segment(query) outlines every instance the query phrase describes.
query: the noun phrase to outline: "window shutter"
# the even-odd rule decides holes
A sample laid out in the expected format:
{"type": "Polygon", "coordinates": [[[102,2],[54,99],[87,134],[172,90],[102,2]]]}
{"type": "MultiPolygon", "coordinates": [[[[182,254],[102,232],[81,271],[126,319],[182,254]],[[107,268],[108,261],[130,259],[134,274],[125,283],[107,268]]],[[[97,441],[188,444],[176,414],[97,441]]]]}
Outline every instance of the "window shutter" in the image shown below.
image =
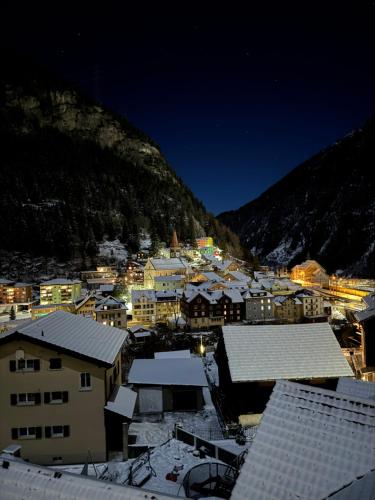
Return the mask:
{"type": "Polygon", "coordinates": [[[35,403],[36,405],[40,405],[41,403],[41,393],[35,393],[34,395],[35,399],[35,403]]]}
{"type": "Polygon", "coordinates": [[[10,397],[11,404],[12,406],[17,405],[17,394],[11,394],[10,397]]]}
{"type": "Polygon", "coordinates": [[[18,429],[16,428],[12,428],[11,433],[12,439],[16,440],[17,438],[18,440],[18,429]]]}
{"type": "Polygon", "coordinates": [[[63,391],[62,395],[62,399],[64,403],[68,402],[68,391],[63,391]]]}
{"type": "Polygon", "coordinates": [[[42,427],[36,427],[36,437],[37,439],[41,439],[42,437],[42,427]]]}
{"type": "Polygon", "coordinates": [[[44,402],[45,404],[49,404],[50,402],[50,394],[49,392],[45,392],[44,395],[44,402]]]}
{"type": "Polygon", "coordinates": [[[10,360],[9,363],[9,370],[12,372],[16,371],[16,361],[14,360],[10,360]]]}
{"type": "Polygon", "coordinates": [[[45,429],[45,438],[51,438],[51,428],[50,426],[46,426],[45,429]]]}
{"type": "Polygon", "coordinates": [[[37,359],[35,360],[34,361],[34,371],[39,371],[40,369],[40,361],[41,360],[37,359]]]}
{"type": "Polygon", "coordinates": [[[68,426],[64,426],[63,429],[64,438],[65,437],[69,437],[70,433],[70,426],[66,425],[68,426]]]}

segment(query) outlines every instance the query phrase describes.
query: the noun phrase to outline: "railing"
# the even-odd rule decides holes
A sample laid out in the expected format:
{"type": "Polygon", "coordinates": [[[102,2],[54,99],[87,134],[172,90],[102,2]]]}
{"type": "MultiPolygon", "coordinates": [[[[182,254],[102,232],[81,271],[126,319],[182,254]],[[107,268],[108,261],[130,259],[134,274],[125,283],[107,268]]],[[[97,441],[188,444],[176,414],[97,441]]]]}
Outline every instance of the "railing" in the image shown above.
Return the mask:
{"type": "Polygon", "coordinates": [[[236,459],[237,455],[216,445],[215,445],[210,442],[183,429],[176,425],[174,433],[174,437],[178,440],[190,445],[197,449],[204,447],[207,455],[222,461],[228,464],[232,464],[236,459]]]}

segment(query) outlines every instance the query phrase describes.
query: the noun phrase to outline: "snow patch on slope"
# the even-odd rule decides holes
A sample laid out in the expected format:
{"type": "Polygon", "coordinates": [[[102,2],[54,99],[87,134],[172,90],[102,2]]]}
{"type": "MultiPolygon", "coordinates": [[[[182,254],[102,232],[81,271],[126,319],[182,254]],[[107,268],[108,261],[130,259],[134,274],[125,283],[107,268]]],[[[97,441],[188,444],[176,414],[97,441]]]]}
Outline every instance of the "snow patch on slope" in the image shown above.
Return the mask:
{"type": "Polygon", "coordinates": [[[305,241],[304,237],[301,235],[301,240],[294,249],[292,245],[293,241],[292,238],[283,238],[277,247],[269,253],[266,257],[267,261],[276,262],[282,265],[286,265],[304,249],[305,241]]]}
{"type": "Polygon", "coordinates": [[[104,257],[108,257],[116,259],[118,261],[126,261],[128,257],[128,253],[126,249],[124,244],[117,239],[111,241],[105,241],[99,244],[99,256],[104,257]]]}

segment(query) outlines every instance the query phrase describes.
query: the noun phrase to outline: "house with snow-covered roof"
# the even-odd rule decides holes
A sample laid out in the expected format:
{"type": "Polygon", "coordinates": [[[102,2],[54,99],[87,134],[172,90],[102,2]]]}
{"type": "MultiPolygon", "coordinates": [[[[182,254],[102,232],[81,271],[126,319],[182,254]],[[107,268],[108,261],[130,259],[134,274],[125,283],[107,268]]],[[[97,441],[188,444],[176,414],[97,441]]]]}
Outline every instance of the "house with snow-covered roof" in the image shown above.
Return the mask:
{"type": "Polygon", "coordinates": [[[336,391],[278,379],[272,393],[251,446],[251,451],[247,456],[231,496],[232,500],[254,499],[281,500],[299,499],[304,500],[319,500],[329,498],[333,500],[369,500],[374,497],[375,485],[375,435],[374,431],[375,413],[375,403],[336,391]]]}
{"type": "Polygon", "coordinates": [[[178,351],[171,351],[172,354],[168,355],[159,353],[156,359],[134,359],[128,375],[128,382],[138,394],[138,402],[135,410],[140,413],[161,413],[165,411],[186,410],[201,410],[204,404],[203,389],[208,385],[201,358],[193,358],[183,355],[178,351]]]}
{"type": "Polygon", "coordinates": [[[117,397],[123,398],[123,393],[118,387],[122,382],[122,352],[128,334],[120,329],[103,325],[91,319],[61,311],[57,312],[0,335],[0,411],[1,415],[0,440],[1,449],[11,442],[22,445],[23,457],[35,462],[47,464],[60,463],[83,463],[90,448],[94,461],[107,461],[109,451],[118,451],[118,443],[122,444],[122,422],[131,418],[128,405],[122,416],[112,414],[107,404],[108,400],[120,407],[117,397]]]}
{"type": "Polygon", "coordinates": [[[162,259],[154,258],[149,258],[146,263],[144,269],[144,284],[145,288],[153,289],[155,286],[154,279],[161,276],[182,275],[189,276],[193,274],[191,269],[187,262],[181,258],[166,258],[162,259]]]}
{"type": "Polygon", "coordinates": [[[353,372],[344,356],[332,330],[328,323],[309,323],[307,324],[281,325],[229,325],[222,327],[223,334],[218,343],[216,356],[219,369],[220,387],[227,393],[233,407],[239,415],[253,410],[262,411],[269,397],[276,380],[297,380],[309,384],[318,384],[324,387],[335,388],[339,377],[353,376],[353,372]]]}
{"type": "Polygon", "coordinates": [[[127,308],[124,300],[117,299],[111,296],[107,296],[97,301],[95,308],[95,320],[105,325],[114,326],[118,328],[126,329],[127,325],[127,308]]]}

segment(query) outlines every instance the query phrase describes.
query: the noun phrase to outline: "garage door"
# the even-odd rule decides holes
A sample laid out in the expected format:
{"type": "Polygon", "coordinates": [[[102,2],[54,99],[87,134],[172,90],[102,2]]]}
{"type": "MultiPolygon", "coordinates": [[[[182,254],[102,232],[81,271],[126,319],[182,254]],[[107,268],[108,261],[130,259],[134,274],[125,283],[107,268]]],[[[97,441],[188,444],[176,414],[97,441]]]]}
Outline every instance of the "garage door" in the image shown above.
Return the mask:
{"type": "Polygon", "coordinates": [[[139,388],[139,409],[140,413],[157,413],[163,411],[163,398],[162,387],[156,387],[152,388],[139,388]]]}

